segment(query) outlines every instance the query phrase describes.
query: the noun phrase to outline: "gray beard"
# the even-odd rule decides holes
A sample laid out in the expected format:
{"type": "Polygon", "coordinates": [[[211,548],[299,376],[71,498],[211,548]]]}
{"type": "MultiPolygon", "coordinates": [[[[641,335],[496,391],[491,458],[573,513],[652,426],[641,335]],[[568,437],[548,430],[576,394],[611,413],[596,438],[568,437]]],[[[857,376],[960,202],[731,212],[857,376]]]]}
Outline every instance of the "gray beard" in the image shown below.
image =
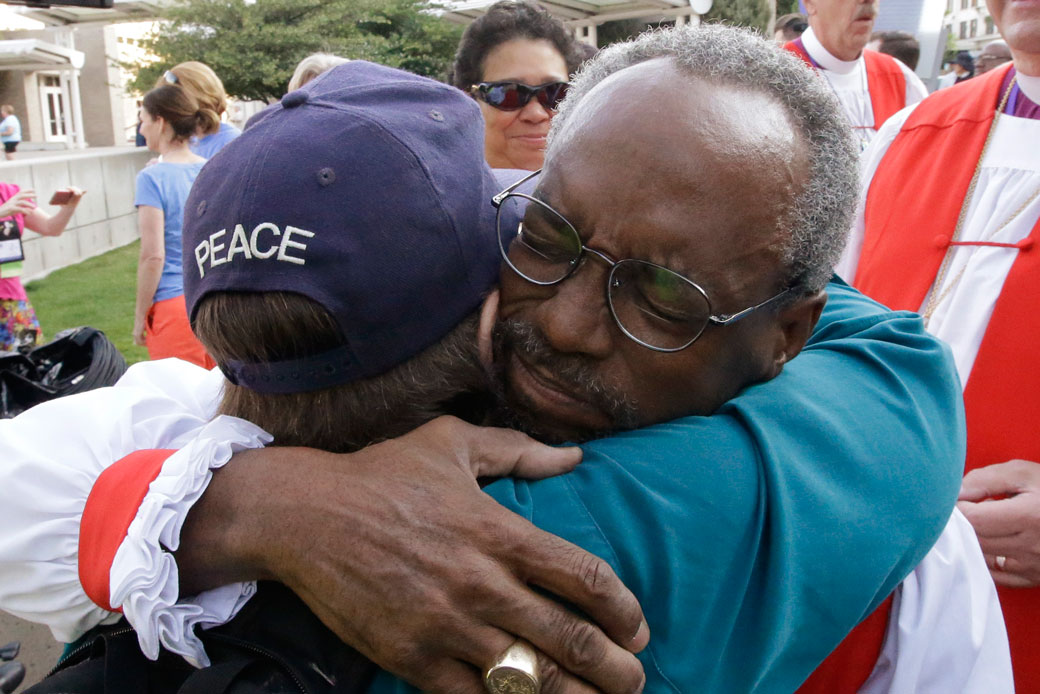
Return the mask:
{"type": "Polygon", "coordinates": [[[488,415],[488,424],[519,430],[545,443],[581,442],[605,436],[618,431],[633,429],[639,425],[637,407],[624,393],[602,382],[589,362],[583,356],[558,354],[533,324],[515,319],[502,319],[495,325],[492,336],[494,361],[489,377],[494,403],[488,415]],[[506,380],[504,366],[512,354],[521,355],[526,363],[542,367],[577,395],[593,403],[608,414],[612,425],[605,429],[592,429],[545,421],[532,403],[510,387],[506,380]]]}

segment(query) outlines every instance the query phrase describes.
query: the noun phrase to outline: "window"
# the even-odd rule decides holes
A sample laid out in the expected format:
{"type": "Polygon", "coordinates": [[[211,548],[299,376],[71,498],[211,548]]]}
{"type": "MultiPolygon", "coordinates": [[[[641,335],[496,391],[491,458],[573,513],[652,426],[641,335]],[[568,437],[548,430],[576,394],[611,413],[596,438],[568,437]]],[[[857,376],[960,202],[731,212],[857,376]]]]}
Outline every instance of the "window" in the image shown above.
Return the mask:
{"type": "Polygon", "coordinates": [[[967,23],[962,21],[959,25],[959,39],[963,39],[967,38],[967,23]]]}
{"type": "Polygon", "coordinates": [[[969,0],[961,0],[961,1],[960,5],[961,9],[968,9],[968,4],[969,0]]]}
{"type": "Polygon", "coordinates": [[[948,14],[952,13],[953,9],[953,0],[947,0],[947,11],[946,9],[947,14],[948,14]]]}
{"type": "Polygon", "coordinates": [[[977,36],[978,22],[977,18],[970,21],[970,37],[973,38],[977,36]]]}
{"type": "Polygon", "coordinates": [[[987,35],[991,35],[995,33],[995,25],[993,19],[988,16],[985,19],[985,32],[987,35]]]}

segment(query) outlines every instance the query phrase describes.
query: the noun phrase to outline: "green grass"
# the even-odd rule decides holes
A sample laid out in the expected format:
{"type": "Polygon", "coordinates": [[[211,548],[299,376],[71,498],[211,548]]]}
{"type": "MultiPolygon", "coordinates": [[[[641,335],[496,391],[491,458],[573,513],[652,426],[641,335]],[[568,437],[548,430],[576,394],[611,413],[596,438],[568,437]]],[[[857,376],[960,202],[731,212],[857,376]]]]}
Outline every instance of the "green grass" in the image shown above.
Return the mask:
{"type": "Polygon", "coordinates": [[[62,329],[86,325],[99,329],[113,342],[129,363],[148,360],[147,349],[133,344],[132,335],[136,285],[136,271],[140,242],[133,243],[52,273],[45,278],[27,283],[26,289],[48,341],[62,329]]]}

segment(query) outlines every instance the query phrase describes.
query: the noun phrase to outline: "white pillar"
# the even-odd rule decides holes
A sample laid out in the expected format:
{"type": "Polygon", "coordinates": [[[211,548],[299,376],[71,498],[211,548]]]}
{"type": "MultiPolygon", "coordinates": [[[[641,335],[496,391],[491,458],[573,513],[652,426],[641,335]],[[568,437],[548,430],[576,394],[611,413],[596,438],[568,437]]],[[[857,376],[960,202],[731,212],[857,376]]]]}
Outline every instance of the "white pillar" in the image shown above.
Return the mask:
{"type": "Polygon", "coordinates": [[[87,147],[82,109],[81,96],[79,85],[80,74],[80,70],[72,70],[70,76],[71,108],[76,144],[76,148],[82,149],[87,147]]]}
{"type": "Polygon", "coordinates": [[[681,27],[687,24],[688,16],[680,14],[676,16],[675,21],[675,27],[681,27]]]}
{"type": "Polygon", "coordinates": [[[62,106],[62,112],[67,148],[72,150],[75,146],[74,139],[75,130],[72,115],[72,100],[70,88],[69,70],[62,69],[60,73],[60,82],[62,106]]]}

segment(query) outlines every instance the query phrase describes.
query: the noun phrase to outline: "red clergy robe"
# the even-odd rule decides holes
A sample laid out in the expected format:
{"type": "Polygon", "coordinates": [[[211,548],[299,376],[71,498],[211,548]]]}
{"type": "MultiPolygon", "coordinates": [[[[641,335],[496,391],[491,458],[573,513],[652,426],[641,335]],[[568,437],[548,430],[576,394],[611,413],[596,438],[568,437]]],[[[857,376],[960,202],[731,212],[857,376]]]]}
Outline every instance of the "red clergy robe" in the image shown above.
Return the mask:
{"type": "MultiPolygon", "coordinates": [[[[919,310],[938,273],[1000,99],[1000,87],[1010,65],[929,96],[912,113],[882,159],[868,189],[865,207],[865,229],[863,247],[854,283],[861,291],[894,309],[919,310]]],[[[1027,238],[1017,244],[1017,255],[994,309],[964,391],[967,420],[967,470],[1018,458],[1040,463],[1040,366],[1036,363],[1040,341],[1040,311],[1035,310],[1040,291],[1040,219],[1027,238]]],[[[1040,589],[1006,589],[997,587],[1009,635],[1017,692],[1040,692],[1040,589]]]]}

